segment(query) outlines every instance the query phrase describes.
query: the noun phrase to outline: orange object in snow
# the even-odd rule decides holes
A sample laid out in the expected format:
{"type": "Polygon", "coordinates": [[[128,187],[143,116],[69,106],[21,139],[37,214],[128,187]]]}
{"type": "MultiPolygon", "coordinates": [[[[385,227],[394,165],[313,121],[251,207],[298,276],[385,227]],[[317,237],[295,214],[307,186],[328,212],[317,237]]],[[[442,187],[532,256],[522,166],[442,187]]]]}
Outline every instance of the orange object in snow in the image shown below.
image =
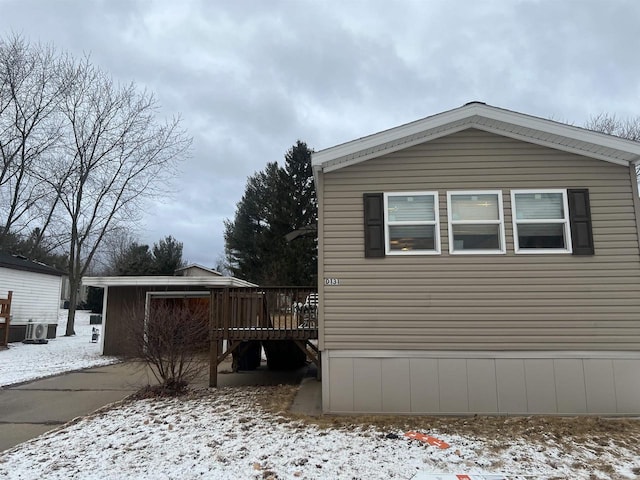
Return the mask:
{"type": "Polygon", "coordinates": [[[431,445],[439,447],[441,449],[446,449],[450,447],[450,445],[443,441],[432,436],[428,435],[418,432],[413,431],[409,431],[404,434],[407,438],[418,440],[422,442],[427,443],[431,445]]]}

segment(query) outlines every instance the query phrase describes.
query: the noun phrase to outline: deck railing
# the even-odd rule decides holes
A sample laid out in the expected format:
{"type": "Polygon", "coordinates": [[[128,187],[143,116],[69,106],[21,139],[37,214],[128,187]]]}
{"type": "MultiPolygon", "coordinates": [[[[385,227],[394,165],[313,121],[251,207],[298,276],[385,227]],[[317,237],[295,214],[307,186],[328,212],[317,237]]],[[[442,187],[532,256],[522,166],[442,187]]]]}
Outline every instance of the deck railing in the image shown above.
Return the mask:
{"type": "Polygon", "coordinates": [[[210,309],[210,368],[209,385],[213,387],[217,386],[218,366],[224,359],[246,342],[263,341],[263,345],[272,344],[276,341],[286,341],[295,345],[306,354],[307,358],[316,364],[320,373],[320,353],[315,341],[318,337],[318,298],[317,289],[313,287],[258,287],[254,288],[231,288],[211,290],[210,309]]]}
{"type": "Polygon", "coordinates": [[[11,311],[12,291],[8,291],[7,298],[0,298],[0,345],[6,346],[8,343],[10,326],[11,316],[11,311]]]}
{"type": "Polygon", "coordinates": [[[211,340],[236,340],[301,339],[317,338],[318,289],[312,287],[258,287],[254,288],[228,288],[211,291],[211,340]]]}

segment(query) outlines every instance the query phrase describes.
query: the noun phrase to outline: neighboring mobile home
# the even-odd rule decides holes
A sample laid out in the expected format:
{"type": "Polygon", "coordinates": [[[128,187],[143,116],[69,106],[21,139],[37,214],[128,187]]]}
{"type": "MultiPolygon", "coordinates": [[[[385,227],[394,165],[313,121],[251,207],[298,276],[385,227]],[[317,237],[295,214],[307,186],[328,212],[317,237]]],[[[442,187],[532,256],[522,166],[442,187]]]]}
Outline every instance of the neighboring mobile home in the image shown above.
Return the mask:
{"type": "Polygon", "coordinates": [[[474,102],[450,111],[314,153],[312,158],[319,205],[318,239],[319,257],[319,346],[322,352],[323,409],[332,413],[366,412],[439,414],[640,414],[640,212],[635,165],[640,159],[639,143],[474,102]]]}
{"type": "Polygon", "coordinates": [[[9,342],[24,341],[28,323],[41,324],[47,324],[47,338],[56,338],[63,272],[44,264],[32,261],[20,256],[16,256],[5,253],[0,253],[0,298],[6,298],[8,291],[14,291],[11,306],[11,320],[9,332],[9,342]]]}

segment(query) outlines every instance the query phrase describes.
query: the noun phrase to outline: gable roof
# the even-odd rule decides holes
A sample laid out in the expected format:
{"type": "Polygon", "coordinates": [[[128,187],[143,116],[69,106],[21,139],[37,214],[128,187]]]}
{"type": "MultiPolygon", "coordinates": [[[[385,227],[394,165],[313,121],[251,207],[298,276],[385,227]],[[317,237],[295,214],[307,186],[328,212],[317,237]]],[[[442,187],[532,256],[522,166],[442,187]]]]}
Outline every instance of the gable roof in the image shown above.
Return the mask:
{"type": "Polygon", "coordinates": [[[0,252],[0,267],[11,269],[58,276],[63,276],[65,273],[55,268],[42,263],[33,261],[21,256],[12,255],[0,252]]]}
{"type": "Polygon", "coordinates": [[[181,274],[178,272],[183,272],[189,269],[195,268],[196,269],[202,270],[202,271],[213,275],[222,276],[222,273],[210,268],[208,268],[196,263],[192,263],[177,269],[175,271],[176,276],[181,274]]]}
{"type": "Polygon", "coordinates": [[[329,172],[464,130],[473,128],[508,137],[625,166],[640,162],[640,143],[601,133],[484,104],[480,102],[471,102],[461,107],[441,113],[410,123],[316,152],[312,154],[312,164],[315,174],[321,171],[329,172]]]}

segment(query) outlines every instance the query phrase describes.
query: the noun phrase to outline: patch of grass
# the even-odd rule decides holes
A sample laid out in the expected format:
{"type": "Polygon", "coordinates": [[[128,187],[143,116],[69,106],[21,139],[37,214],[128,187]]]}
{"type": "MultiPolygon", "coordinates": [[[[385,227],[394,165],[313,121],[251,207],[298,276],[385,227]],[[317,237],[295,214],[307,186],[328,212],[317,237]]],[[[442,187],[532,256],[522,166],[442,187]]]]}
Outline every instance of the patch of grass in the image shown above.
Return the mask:
{"type": "Polygon", "coordinates": [[[187,394],[189,390],[187,382],[181,381],[170,381],[165,384],[155,385],[149,385],[144,387],[130,397],[134,399],[157,398],[162,398],[182,396],[187,394]]]}

